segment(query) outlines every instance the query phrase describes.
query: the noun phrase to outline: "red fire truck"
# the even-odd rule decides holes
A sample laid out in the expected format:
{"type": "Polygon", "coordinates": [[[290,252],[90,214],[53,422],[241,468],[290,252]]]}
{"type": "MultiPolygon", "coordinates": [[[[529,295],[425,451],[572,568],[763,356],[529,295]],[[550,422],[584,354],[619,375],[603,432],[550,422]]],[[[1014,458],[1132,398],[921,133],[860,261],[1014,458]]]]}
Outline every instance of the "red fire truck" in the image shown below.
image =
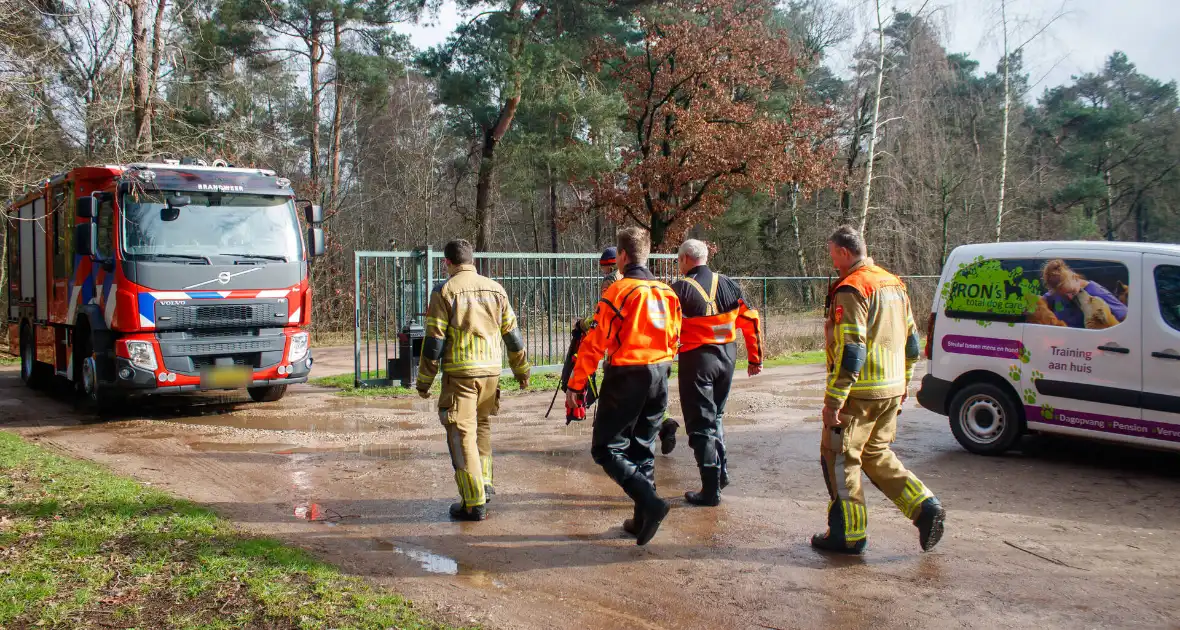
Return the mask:
{"type": "Polygon", "coordinates": [[[245,388],[256,402],[281,399],[288,385],[307,381],[312,363],[308,326],[311,314],[308,266],[311,258],[324,254],[321,208],[306,206],[307,238],[302,235],[290,181],[267,170],[230,167],[218,160],[211,167],[198,160],[168,160],[164,162],[77,168],[44,180],[10,206],[7,235],[9,349],[21,359],[21,378],[32,387],[58,376],[72,382],[78,393],[100,408],[135,394],[245,388]]]}

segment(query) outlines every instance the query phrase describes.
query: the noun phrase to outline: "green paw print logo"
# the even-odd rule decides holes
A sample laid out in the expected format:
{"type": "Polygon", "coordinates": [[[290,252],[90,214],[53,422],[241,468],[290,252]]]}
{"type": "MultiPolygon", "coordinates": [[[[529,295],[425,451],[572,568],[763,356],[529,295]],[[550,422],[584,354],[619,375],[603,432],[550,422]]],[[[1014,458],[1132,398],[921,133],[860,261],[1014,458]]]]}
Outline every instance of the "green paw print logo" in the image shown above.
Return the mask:
{"type": "Polygon", "coordinates": [[[1035,392],[1031,389],[1024,389],[1024,399],[1027,404],[1032,405],[1036,404],[1036,396],[1035,392]]]}
{"type": "Polygon", "coordinates": [[[1041,406],[1041,416],[1046,420],[1050,421],[1054,419],[1055,415],[1055,409],[1047,405],[1041,406]]]}
{"type": "Polygon", "coordinates": [[[1009,376],[1013,382],[1018,382],[1022,379],[1022,369],[1018,366],[1015,365],[1010,367],[1009,376]]]}
{"type": "Polygon", "coordinates": [[[1027,348],[1022,347],[1019,352],[1019,357],[1022,363],[1026,364],[1030,362],[1031,356],[1027,348]]]}
{"type": "Polygon", "coordinates": [[[990,327],[992,322],[983,320],[976,320],[977,325],[982,328],[986,328],[990,327]]]}
{"type": "Polygon", "coordinates": [[[1041,380],[1045,378],[1044,374],[1038,371],[1034,370],[1031,375],[1031,380],[1036,381],[1041,380]]]}

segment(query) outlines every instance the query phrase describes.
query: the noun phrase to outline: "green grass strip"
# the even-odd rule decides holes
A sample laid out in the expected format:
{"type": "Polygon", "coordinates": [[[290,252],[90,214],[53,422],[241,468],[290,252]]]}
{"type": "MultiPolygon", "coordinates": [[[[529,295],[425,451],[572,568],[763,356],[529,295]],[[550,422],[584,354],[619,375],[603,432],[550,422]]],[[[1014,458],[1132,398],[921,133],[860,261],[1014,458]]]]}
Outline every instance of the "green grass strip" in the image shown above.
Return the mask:
{"type": "Polygon", "coordinates": [[[96,627],[103,626],[155,628],[384,628],[427,629],[446,628],[421,616],[409,602],[356,578],[344,577],[338,570],[278,541],[244,535],[209,510],[107,472],[99,466],[54,455],[11,434],[0,432],[0,627],[96,627]]]}

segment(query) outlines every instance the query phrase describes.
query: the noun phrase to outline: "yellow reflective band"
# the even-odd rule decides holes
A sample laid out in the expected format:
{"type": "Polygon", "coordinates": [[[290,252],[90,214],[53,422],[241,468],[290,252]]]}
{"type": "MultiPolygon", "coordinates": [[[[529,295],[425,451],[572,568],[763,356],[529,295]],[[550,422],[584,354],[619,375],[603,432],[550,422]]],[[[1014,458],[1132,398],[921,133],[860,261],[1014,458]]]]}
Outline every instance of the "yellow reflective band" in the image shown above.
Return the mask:
{"type": "Polygon", "coordinates": [[[837,399],[842,399],[847,398],[849,394],[849,390],[841,390],[837,388],[833,387],[828,387],[826,391],[827,395],[831,396],[837,399]]]}
{"type": "Polygon", "coordinates": [[[486,485],[493,485],[492,460],[491,455],[486,457],[481,457],[482,472],[483,480],[486,485]]]}

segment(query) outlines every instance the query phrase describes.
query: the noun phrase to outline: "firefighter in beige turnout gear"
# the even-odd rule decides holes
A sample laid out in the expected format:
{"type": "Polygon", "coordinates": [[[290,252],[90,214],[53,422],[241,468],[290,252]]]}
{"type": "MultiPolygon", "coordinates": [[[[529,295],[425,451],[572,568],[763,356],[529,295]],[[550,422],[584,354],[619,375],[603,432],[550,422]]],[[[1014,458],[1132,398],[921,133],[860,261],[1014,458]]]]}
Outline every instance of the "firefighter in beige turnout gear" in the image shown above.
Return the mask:
{"type": "Polygon", "coordinates": [[[867,256],[863,238],[854,229],[845,227],[835,231],[828,243],[833,262],[842,277],[829,295],[825,329],[828,375],[823,414],[824,428],[821,441],[821,464],[830,495],[827,532],[812,537],[812,545],[822,550],[859,554],[867,545],[867,512],[861,478],[861,470],[919,528],[919,541],[923,550],[932,550],[942,536],[945,512],[937,498],[916,476],[907,470],[889,447],[896,437],[897,421],[919,353],[919,341],[906,289],[901,280],[879,267],[867,256]]]}
{"type": "Polygon", "coordinates": [[[530,368],[516,318],[505,291],[500,284],[477,273],[473,264],[473,248],[466,240],[447,243],[445,251],[450,279],[432,291],[426,319],[425,335],[416,386],[421,397],[428,398],[431,385],[441,366],[443,379],[439,405],[440,420],[446,429],[448,444],[461,501],[451,506],[451,517],[458,520],[483,520],[486,516],[487,495],[494,494],[493,481],[490,417],[499,411],[499,379],[502,367],[501,339],[508,352],[509,363],[521,389],[527,388],[530,368]]]}

